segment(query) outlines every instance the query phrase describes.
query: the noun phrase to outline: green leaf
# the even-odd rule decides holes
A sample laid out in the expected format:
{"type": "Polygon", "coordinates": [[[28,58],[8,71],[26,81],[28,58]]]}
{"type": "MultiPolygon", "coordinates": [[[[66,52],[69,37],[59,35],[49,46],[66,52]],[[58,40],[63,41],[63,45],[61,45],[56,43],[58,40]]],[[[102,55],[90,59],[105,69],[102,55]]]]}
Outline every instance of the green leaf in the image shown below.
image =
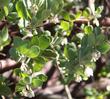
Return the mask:
{"type": "Polygon", "coordinates": [[[19,37],[14,37],[13,39],[14,47],[18,47],[24,44],[23,43],[23,42],[21,38],[19,37]]]}
{"type": "Polygon", "coordinates": [[[89,96],[93,96],[94,94],[92,89],[90,88],[85,88],[84,90],[85,94],[89,96]]]}
{"type": "MultiPolygon", "coordinates": [[[[91,59],[91,55],[93,50],[93,45],[91,44],[94,44],[94,40],[93,42],[90,42],[88,36],[92,36],[90,35],[85,35],[82,40],[81,43],[81,48],[79,50],[79,57],[82,61],[83,59],[83,62],[87,60],[87,61],[91,59]]],[[[92,39],[92,38],[91,37],[91,39],[92,39]]]]}
{"type": "Polygon", "coordinates": [[[47,76],[43,74],[39,74],[41,75],[38,75],[39,79],[40,79],[44,82],[47,80],[47,76]]]}
{"type": "Polygon", "coordinates": [[[27,54],[29,50],[28,45],[29,47],[29,41],[27,40],[23,41],[20,37],[15,37],[13,42],[14,44],[14,46],[16,49],[18,51],[22,54],[26,55],[26,52],[27,54]]]}
{"type": "Polygon", "coordinates": [[[84,13],[82,13],[84,17],[88,18],[91,14],[91,12],[90,8],[86,8],[83,12],[84,13]]]}
{"type": "Polygon", "coordinates": [[[105,35],[100,33],[100,34],[96,36],[96,45],[100,45],[102,43],[100,42],[104,42],[106,39],[105,35]]]}
{"type": "Polygon", "coordinates": [[[9,0],[0,0],[0,7],[3,7],[8,5],[9,4],[9,0]]]}
{"type": "Polygon", "coordinates": [[[7,19],[10,23],[11,22],[17,23],[18,19],[19,19],[17,13],[18,12],[10,12],[7,17],[7,19]]]}
{"type": "Polygon", "coordinates": [[[34,58],[38,56],[40,52],[40,50],[38,46],[33,46],[24,54],[27,56],[31,58],[34,58]]]}
{"type": "Polygon", "coordinates": [[[18,92],[21,92],[25,87],[26,85],[23,80],[21,80],[17,83],[16,88],[17,93],[18,92]]]}
{"type": "Polygon", "coordinates": [[[29,51],[28,44],[29,43],[26,43],[22,42],[20,46],[16,47],[16,50],[20,52],[22,54],[27,55],[28,51],[29,51]]]}
{"type": "Polygon", "coordinates": [[[75,15],[76,20],[77,19],[81,17],[82,12],[80,11],[78,11],[75,15]]]}
{"type": "Polygon", "coordinates": [[[70,20],[70,13],[66,11],[62,11],[61,13],[62,17],[66,20],[70,20]]]}
{"type": "Polygon", "coordinates": [[[51,42],[49,37],[47,36],[40,36],[39,39],[39,46],[41,50],[44,50],[49,47],[50,43],[51,42]]]}
{"type": "Polygon", "coordinates": [[[38,72],[39,71],[43,68],[45,63],[45,59],[42,57],[38,57],[36,58],[38,59],[34,60],[32,69],[34,72],[38,72]]]}
{"type": "Polygon", "coordinates": [[[1,38],[0,45],[0,51],[3,50],[4,47],[8,45],[9,45],[9,44],[11,41],[10,37],[8,40],[4,42],[4,40],[3,42],[1,38]]]}
{"type": "Polygon", "coordinates": [[[1,10],[0,13],[0,21],[5,17],[5,13],[4,10],[1,10]]]}
{"type": "Polygon", "coordinates": [[[102,6],[100,6],[96,9],[95,13],[97,14],[101,14],[102,10],[103,12],[104,7],[102,6]]]}
{"type": "Polygon", "coordinates": [[[24,78],[24,82],[27,84],[31,84],[31,80],[32,78],[33,77],[29,76],[24,78]]]}
{"type": "Polygon", "coordinates": [[[37,45],[38,47],[39,43],[39,40],[37,36],[33,36],[31,40],[30,45],[37,45]]]}
{"type": "Polygon", "coordinates": [[[62,0],[47,0],[48,2],[49,7],[48,7],[51,11],[53,14],[59,13],[62,9],[64,4],[64,1],[62,0]]]}
{"type": "Polygon", "coordinates": [[[27,57],[34,58],[38,56],[40,52],[40,50],[38,46],[34,45],[35,46],[30,45],[30,41],[28,40],[24,40],[24,41],[20,38],[19,37],[15,37],[14,40],[14,45],[17,50],[18,51],[22,54],[26,55],[27,57]]]}
{"type": "Polygon", "coordinates": [[[61,11],[62,8],[64,4],[62,3],[64,3],[63,0],[58,1],[60,0],[40,0],[35,2],[38,8],[38,10],[35,17],[34,15],[32,18],[32,25],[37,26],[42,25],[43,21],[45,21],[52,13],[53,15],[61,11]]]}
{"type": "Polygon", "coordinates": [[[96,44],[96,38],[93,32],[92,34],[88,35],[88,45],[92,47],[93,46],[96,44]]]}
{"type": "Polygon", "coordinates": [[[50,10],[46,9],[42,9],[38,11],[35,17],[34,15],[32,18],[32,25],[34,26],[38,26],[42,25],[43,21],[45,21],[50,15],[50,10]]]}
{"type": "Polygon", "coordinates": [[[8,40],[9,36],[8,32],[8,28],[6,27],[5,26],[2,30],[2,33],[1,31],[0,36],[3,41],[4,42],[8,40]]]}
{"type": "Polygon", "coordinates": [[[16,9],[19,16],[20,17],[24,19],[27,19],[28,17],[27,9],[26,8],[24,4],[21,0],[19,0],[16,4],[16,9]]]}
{"type": "Polygon", "coordinates": [[[16,68],[15,70],[14,68],[14,73],[18,76],[19,76],[21,72],[22,72],[20,68],[16,68]]]}
{"type": "Polygon", "coordinates": [[[29,77],[29,74],[25,72],[21,72],[20,76],[22,79],[20,82],[22,83],[26,83],[25,82],[23,79],[26,79],[24,78],[29,77]]]}
{"type": "Polygon", "coordinates": [[[4,6],[5,15],[7,16],[8,14],[9,13],[8,8],[7,6],[4,6]]]}
{"type": "Polygon", "coordinates": [[[101,28],[99,27],[95,27],[94,30],[95,35],[97,36],[97,35],[101,34],[101,28]]]}
{"type": "Polygon", "coordinates": [[[51,32],[47,30],[46,30],[43,32],[45,36],[51,36],[51,32]]]}
{"type": "Polygon", "coordinates": [[[1,84],[3,85],[0,84],[0,95],[2,95],[7,96],[11,94],[11,91],[9,87],[5,85],[1,84]]]}
{"type": "Polygon", "coordinates": [[[43,83],[44,82],[40,79],[36,77],[37,78],[33,78],[32,81],[32,86],[34,87],[38,87],[42,85],[43,83]]]}
{"type": "Polygon", "coordinates": [[[71,44],[67,44],[64,49],[64,53],[65,57],[66,57],[71,60],[74,60],[77,56],[77,49],[75,44],[73,43],[69,43],[71,44]]]}
{"type": "Polygon", "coordinates": [[[52,50],[51,49],[47,49],[41,54],[45,57],[51,59],[56,58],[57,54],[52,50]]]}
{"type": "Polygon", "coordinates": [[[89,25],[90,26],[85,26],[84,31],[86,34],[89,34],[93,32],[93,26],[89,25]]]}
{"type": "Polygon", "coordinates": [[[0,84],[1,84],[7,79],[1,75],[0,76],[0,84]]]}
{"type": "Polygon", "coordinates": [[[97,50],[104,54],[106,54],[110,49],[110,44],[108,42],[105,42],[101,43],[98,47],[97,45],[97,50]]]}
{"type": "Polygon", "coordinates": [[[9,36],[8,32],[8,28],[6,27],[5,26],[2,30],[1,32],[0,30],[0,50],[4,49],[2,48],[4,47],[10,43],[11,39],[9,36]]]}
{"type": "Polygon", "coordinates": [[[12,47],[9,51],[10,57],[13,59],[17,61],[19,58],[18,52],[17,52],[15,48],[12,47]]]}
{"type": "Polygon", "coordinates": [[[65,21],[61,21],[61,26],[65,31],[69,30],[70,26],[70,23],[65,21]]]}

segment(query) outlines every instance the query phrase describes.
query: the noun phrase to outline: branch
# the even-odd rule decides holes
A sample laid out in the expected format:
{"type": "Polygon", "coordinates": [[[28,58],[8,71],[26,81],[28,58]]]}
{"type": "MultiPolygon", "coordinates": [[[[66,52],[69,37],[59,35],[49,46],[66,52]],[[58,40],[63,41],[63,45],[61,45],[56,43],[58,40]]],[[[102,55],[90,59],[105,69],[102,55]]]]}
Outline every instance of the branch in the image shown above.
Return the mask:
{"type": "Polygon", "coordinates": [[[18,68],[21,66],[21,63],[16,63],[15,61],[8,58],[9,59],[1,60],[0,61],[0,74],[1,74],[8,71],[13,69],[18,68]]]}
{"type": "MultiPolygon", "coordinates": [[[[102,19],[103,18],[99,19],[99,21],[100,26],[110,26],[110,17],[105,17],[102,19]]],[[[85,18],[81,18],[76,20],[75,19],[74,23],[79,24],[89,24],[87,23],[91,21],[85,18]]],[[[91,24],[93,24],[92,21],[91,24]]]]}
{"type": "Polygon", "coordinates": [[[95,3],[94,5],[95,1],[96,0],[88,0],[88,6],[89,6],[91,10],[93,15],[95,14],[95,3]]]}
{"type": "MultiPolygon", "coordinates": [[[[67,84],[65,84],[64,87],[65,90],[67,95],[68,99],[73,99],[71,93],[67,84]]],[[[58,70],[63,80],[65,79],[65,78],[59,66],[60,65],[56,65],[56,67],[58,70]]]]}

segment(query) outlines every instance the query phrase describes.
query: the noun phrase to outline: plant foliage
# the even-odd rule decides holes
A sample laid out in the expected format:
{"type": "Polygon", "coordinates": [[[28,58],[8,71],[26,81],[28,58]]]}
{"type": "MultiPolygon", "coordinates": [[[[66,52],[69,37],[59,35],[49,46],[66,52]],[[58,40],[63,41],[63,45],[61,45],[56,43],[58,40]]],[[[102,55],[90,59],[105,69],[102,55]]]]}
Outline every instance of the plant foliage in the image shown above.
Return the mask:
{"type": "MultiPolygon", "coordinates": [[[[90,8],[88,7],[86,8],[82,11],[78,10],[75,14],[68,12],[68,11],[67,7],[71,7],[71,4],[64,0],[0,0],[0,20],[3,21],[8,21],[9,24],[14,25],[18,25],[20,33],[23,36],[15,36],[11,37],[9,34],[9,30],[8,26],[3,27],[3,28],[0,32],[0,51],[2,51],[7,45],[11,44],[11,47],[9,51],[10,57],[10,58],[15,59],[17,63],[20,62],[21,63],[21,67],[14,70],[15,75],[19,77],[19,80],[16,86],[16,92],[17,92],[22,95],[28,97],[33,97],[35,96],[33,90],[34,88],[42,86],[43,82],[47,81],[47,76],[41,72],[42,68],[44,67],[45,63],[51,60],[55,66],[59,67],[64,76],[64,78],[61,83],[68,84],[73,80],[76,81],[86,80],[89,78],[88,77],[92,76],[93,71],[95,68],[95,62],[99,59],[101,55],[106,54],[110,49],[110,45],[108,40],[104,34],[102,33],[101,28],[99,25],[98,18],[101,17],[101,13],[103,9],[103,7],[102,6],[97,8],[95,12],[95,15],[93,15],[90,8]],[[75,26],[74,22],[81,18],[83,18],[81,17],[88,19],[88,24],[82,24],[80,27],[81,31],[77,33],[74,34],[73,27],[75,26]],[[46,30],[45,30],[44,26],[50,23],[51,23],[55,24],[54,31],[54,32],[46,30]],[[94,25],[90,25],[90,21],[94,21],[93,22],[94,25]],[[90,69],[90,73],[88,74],[87,70],[89,71],[90,69]]],[[[0,90],[1,88],[0,93],[2,95],[6,95],[11,94],[11,90],[8,86],[8,84],[2,76],[0,78],[0,90]]]]}

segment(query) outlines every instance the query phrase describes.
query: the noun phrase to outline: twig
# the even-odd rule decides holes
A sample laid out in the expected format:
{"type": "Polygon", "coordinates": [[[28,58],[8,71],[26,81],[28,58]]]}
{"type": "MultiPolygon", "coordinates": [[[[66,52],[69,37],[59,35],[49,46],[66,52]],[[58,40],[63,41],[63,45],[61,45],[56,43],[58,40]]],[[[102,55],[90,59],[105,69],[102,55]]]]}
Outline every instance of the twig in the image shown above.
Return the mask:
{"type": "Polygon", "coordinates": [[[88,0],[88,6],[89,6],[91,10],[93,15],[95,14],[95,3],[94,5],[95,1],[96,0],[88,0]]]}
{"type": "Polygon", "coordinates": [[[64,87],[68,97],[68,99],[73,99],[70,92],[68,85],[64,85],[64,87]]]}
{"type": "MultiPolygon", "coordinates": [[[[71,93],[67,84],[64,85],[64,86],[68,99],[73,99],[71,93]]],[[[62,79],[65,79],[63,74],[59,66],[60,65],[56,65],[56,66],[59,71],[61,75],[62,79]]]]}
{"type": "Polygon", "coordinates": [[[106,0],[105,1],[106,3],[109,9],[110,9],[110,1],[106,0]]]}
{"type": "Polygon", "coordinates": [[[1,66],[0,70],[0,74],[1,74],[8,71],[13,69],[18,68],[22,65],[21,64],[20,62],[16,63],[15,61],[10,59],[5,59],[7,60],[0,60],[0,66],[1,64],[0,68],[1,66]]]}

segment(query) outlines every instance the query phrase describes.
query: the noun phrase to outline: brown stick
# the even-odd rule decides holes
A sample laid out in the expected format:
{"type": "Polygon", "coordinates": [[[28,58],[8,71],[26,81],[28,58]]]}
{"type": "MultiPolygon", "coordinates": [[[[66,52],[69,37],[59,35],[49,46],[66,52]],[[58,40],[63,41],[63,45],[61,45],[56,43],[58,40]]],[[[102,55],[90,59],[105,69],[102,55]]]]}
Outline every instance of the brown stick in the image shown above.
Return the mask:
{"type": "Polygon", "coordinates": [[[14,60],[8,59],[4,60],[0,60],[0,74],[4,73],[5,72],[13,69],[18,68],[21,66],[21,63],[16,63],[14,60]]]}
{"type": "MultiPolygon", "coordinates": [[[[110,17],[104,17],[103,19],[99,19],[99,22],[100,26],[110,26],[110,17]]],[[[83,18],[79,19],[78,19],[74,21],[74,23],[79,24],[87,24],[90,20],[83,18]]],[[[93,24],[92,22],[91,24],[93,24]]]]}

